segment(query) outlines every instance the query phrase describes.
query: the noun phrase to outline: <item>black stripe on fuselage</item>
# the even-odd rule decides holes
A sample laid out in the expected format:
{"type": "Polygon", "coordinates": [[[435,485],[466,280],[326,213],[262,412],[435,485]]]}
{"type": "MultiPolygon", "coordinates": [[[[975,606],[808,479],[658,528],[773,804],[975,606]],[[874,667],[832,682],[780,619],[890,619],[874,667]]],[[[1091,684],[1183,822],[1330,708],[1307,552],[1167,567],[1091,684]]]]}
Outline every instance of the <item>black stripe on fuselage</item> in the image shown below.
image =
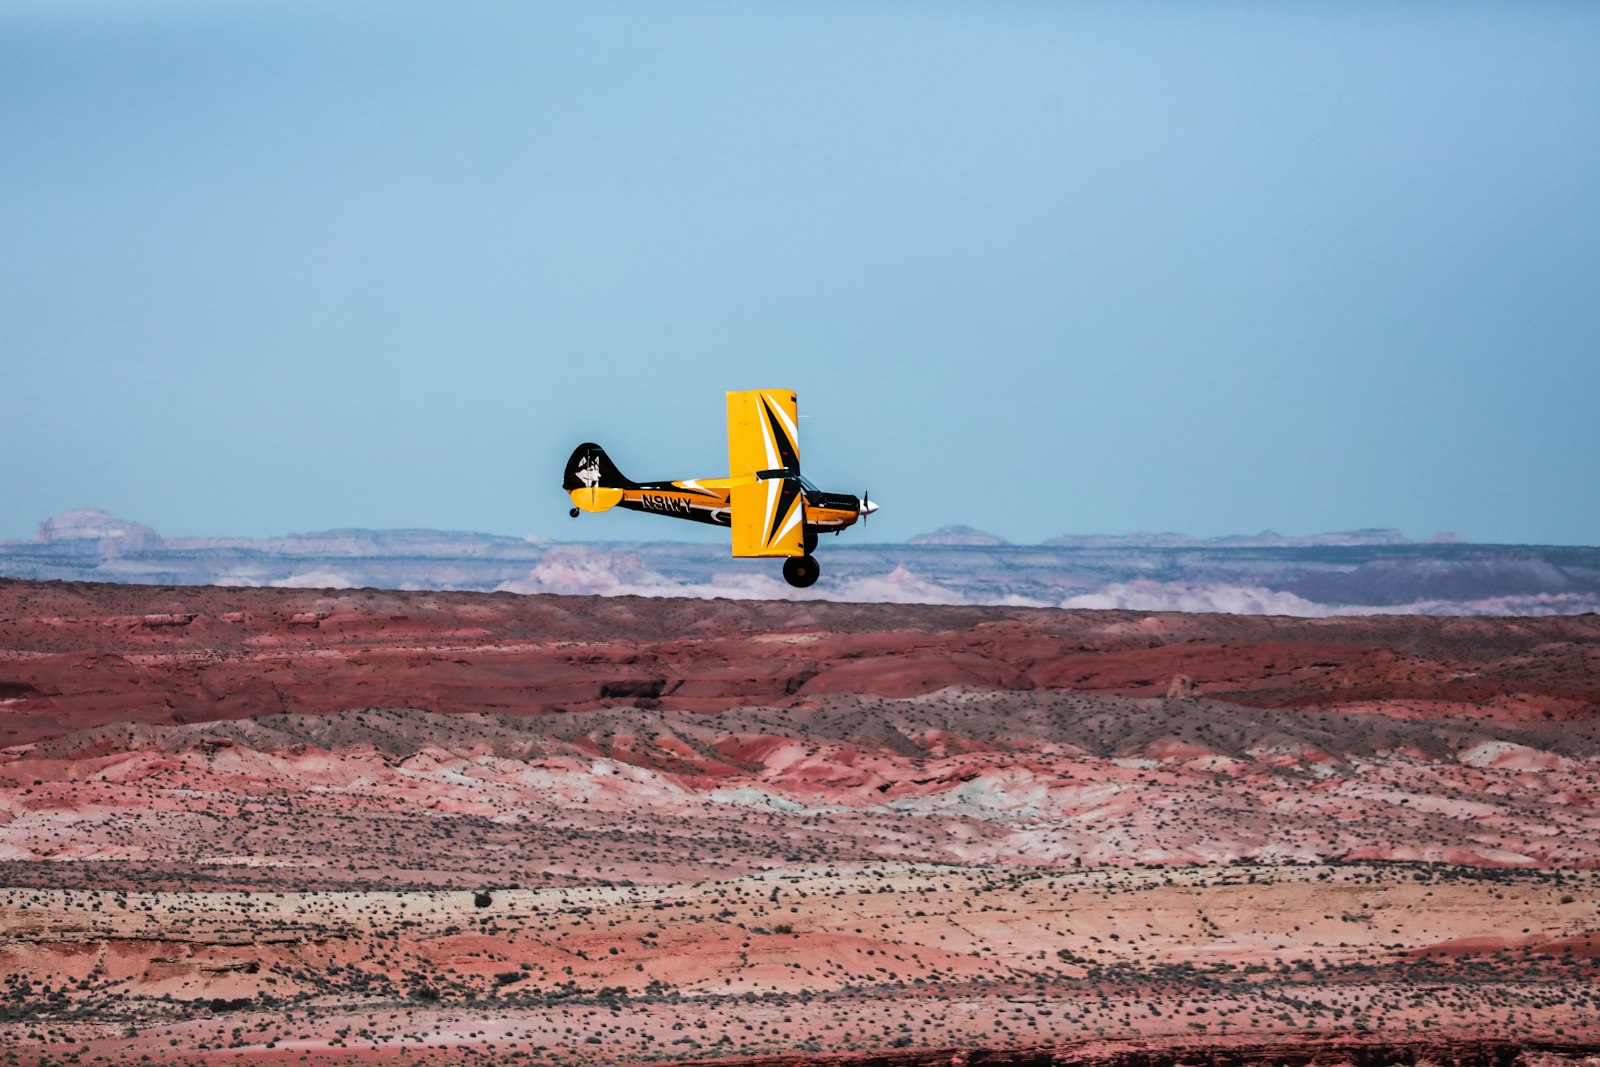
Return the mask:
{"type": "Polygon", "coordinates": [[[624,499],[617,506],[622,508],[650,515],[679,519],[724,527],[731,526],[730,509],[725,505],[709,507],[697,502],[683,510],[666,510],[648,505],[641,499],[624,499]]]}
{"type": "Polygon", "coordinates": [[[688,487],[675,482],[667,481],[656,481],[658,482],[636,483],[632,488],[643,490],[662,492],[695,494],[718,499],[722,498],[726,494],[701,487],[688,487]]]}

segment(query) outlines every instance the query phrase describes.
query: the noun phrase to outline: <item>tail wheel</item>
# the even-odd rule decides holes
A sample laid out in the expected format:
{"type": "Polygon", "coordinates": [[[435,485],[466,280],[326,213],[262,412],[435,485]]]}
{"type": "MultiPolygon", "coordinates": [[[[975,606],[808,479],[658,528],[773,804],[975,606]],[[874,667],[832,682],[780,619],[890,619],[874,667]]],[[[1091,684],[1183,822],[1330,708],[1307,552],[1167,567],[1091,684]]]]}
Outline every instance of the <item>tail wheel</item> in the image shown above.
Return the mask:
{"type": "Polygon", "coordinates": [[[783,564],[783,574],[789,584],[797,588],[806,588],[815,583],[820,575],[820,567],[815,557],[808,555],[797,557],[788,557],[783,564]]]}

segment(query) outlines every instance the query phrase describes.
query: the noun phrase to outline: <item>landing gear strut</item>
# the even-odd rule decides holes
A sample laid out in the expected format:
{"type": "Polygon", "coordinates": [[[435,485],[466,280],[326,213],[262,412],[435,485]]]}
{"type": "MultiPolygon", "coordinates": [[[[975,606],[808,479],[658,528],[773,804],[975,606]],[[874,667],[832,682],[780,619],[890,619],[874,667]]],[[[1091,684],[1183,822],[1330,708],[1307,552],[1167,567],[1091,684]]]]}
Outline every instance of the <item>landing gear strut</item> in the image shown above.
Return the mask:
{"type": "Polygon", "coordinates": [[[783,565],[783,575],[789,584],[797,588],[806,588],[815,583],[820,575],[820,567],[814,556],[805,555],[803,556],[786,558],[783,565]]]}

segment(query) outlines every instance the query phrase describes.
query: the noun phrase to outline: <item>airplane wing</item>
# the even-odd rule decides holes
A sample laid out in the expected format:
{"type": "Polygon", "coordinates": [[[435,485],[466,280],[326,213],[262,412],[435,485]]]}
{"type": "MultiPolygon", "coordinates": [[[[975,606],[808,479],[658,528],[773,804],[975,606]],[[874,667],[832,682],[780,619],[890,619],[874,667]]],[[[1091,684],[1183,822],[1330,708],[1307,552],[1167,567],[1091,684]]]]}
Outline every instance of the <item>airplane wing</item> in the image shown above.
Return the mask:
{"type": "Polygon", "coordinates": [[[800,466],[797,427],[797,401],[793,390],[770,389],[727,393],[732,551],[735,557],[804,556],[803,544],[805,500],[798,479],[800,466]]]}

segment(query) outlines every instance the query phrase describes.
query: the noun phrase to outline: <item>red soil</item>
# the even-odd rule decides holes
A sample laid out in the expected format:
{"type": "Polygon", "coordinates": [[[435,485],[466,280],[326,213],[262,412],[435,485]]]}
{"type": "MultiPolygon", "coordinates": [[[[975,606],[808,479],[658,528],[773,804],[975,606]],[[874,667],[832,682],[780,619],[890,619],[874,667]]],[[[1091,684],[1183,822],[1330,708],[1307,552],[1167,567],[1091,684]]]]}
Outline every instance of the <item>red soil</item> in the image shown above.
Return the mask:
{"type": "Polygon", "coordinates": [[[361,706],[522,715],[625,704],[713,712],[751,703],[780,707],[843,692],[901,698],[954,687],[1160,697],[1178,675],[1192,680],[1194,694],[1256,707],[1373,710],[1412,716],[1474,717],[1509,723],[1589,719],[1600,700],[1600,616],[1516,619],[1384,617],[1325,619],[1022,609],[350,591],[146,587],[0,581],[0,745],[25,743],[78,728],[116,722],[198,722],[288,711],[327,712],[361,706]]]}
{"type": "Polygon", "coordinates": [[[1151,1067],[1180,1063],[1542,1064],[1594,1054],[1600,903],[1600,619],[1303,619],[1007,609],[1,583],[0,929],[0,1062],[454,1062],[1041,1063],[1065,1061],[1151,1067]]]}
{"type": "Polygon", "coordinates": [[[1515,914],[1535,941],[1593,919],[1600,892],[1596,878],[1522,874],[1485,880],[1383,868],[1238,867],[1160,871],[1014,872],[938,867],[801,870],[723,882],[655,888],[499,890],[480,908],[471,893],[155,894],[36,890],[0,892],[0,917],[9,932],[0,966],[57,996],[71,1017],[0,1035],[0,1053],[36,1063],[68,1038],[87,1062],[123,1062],[150,1053],[162,1062],[273,1061],[286,1052],[319,1063],[409,1061],[410,1056],[471,1053],[507,1063],[529,1054],[565,1062],[621,1064],[663,1059],[762,1062],[786,1052],[852,1054],[858,1063],[900,1047],[922,1057],[991,1050],[984,1062],[1025,1062],[1040,1047],[1068,1060],[1144,1040],[1158,1049],[1208,1039],[1209,1061],[1230,1049],[1271,1048],[1292,1059],[1309,1043],[1409,1047],[1443,1063],[1459,1038],[1576,1050],[1600,1048],[1594,959],[1486,943],[1440,956],[1427,948],[1481,923],[1488,909],[1515,914]],[[121,1013],[96,1022],[111,1002],[121,1013]]]}

